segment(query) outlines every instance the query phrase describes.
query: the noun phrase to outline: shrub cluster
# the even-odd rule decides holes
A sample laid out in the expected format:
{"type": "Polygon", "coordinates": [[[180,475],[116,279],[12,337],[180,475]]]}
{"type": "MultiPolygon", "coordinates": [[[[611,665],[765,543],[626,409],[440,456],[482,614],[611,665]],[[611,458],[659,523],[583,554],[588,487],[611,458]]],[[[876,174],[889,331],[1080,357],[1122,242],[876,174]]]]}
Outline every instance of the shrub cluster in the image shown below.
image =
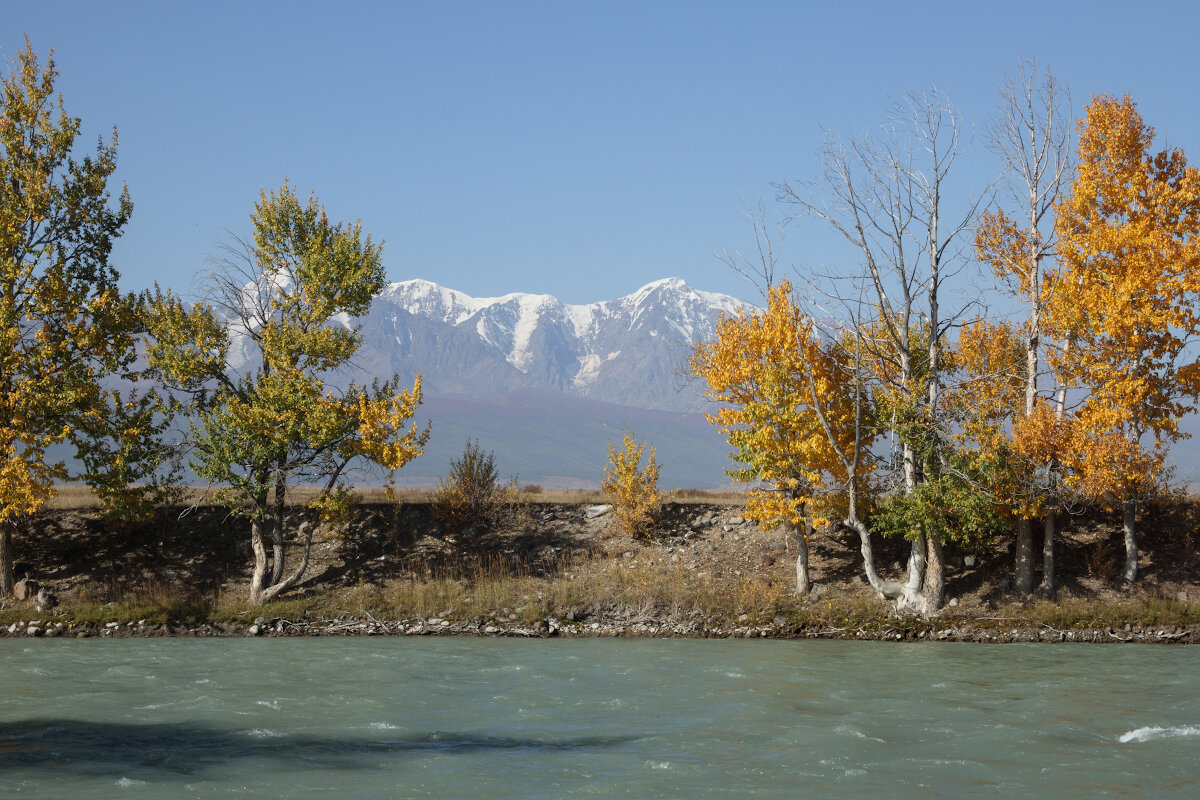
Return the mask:
{"type": "Polygon", "coordinates": [[[516,476],[506,483],[500,482],[493,452],[483,453],[476,441],[468,440],[462,454],[451,461],[448,475],[441,479],[431,501],[431,511],[445,534],[454,535],[485,533],[513,520],[517,511],[518,492],[516,476]]]}

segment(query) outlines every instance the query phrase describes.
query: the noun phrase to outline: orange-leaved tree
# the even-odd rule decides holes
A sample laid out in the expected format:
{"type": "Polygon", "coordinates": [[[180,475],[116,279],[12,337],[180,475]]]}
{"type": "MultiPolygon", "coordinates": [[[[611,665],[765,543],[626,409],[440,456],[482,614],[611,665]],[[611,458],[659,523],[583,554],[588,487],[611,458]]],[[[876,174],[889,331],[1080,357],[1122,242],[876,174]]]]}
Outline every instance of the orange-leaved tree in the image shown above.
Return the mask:
{"type": "Polygon", "coordinates": [[[1094,470],[1110,463],[1124,477],[1115,483],[1079,481],[1123,508],[1126,552],[1123,579],[1129,583],[1137,578],[1136,513],[1147,486],[1156,486],[1163,456],[1170,443],[1188,435],[1179,428],[1180,417],[1194,409],[1200,389],[1200,362],[1191,343],[1200,333],[1200,171],[1187,165],[1185,154],[1179,149],[1150,152],[1155,130],[1144,122],[1130,97],[1094,96],[1079,127],[1078,165],[1072,189],[1056,211],[1063,274],[1049,304],[1049,329],[1071,344],[1059,366],[1089,393],[1086,408],[1080,412],[1081,435],[1089,447],[1113,455],[1080,467],[1094,470]],[[1125,440],[1118,448],[1115,437],[1125,440]]]}
{"type": "Polygon", "coordinates": [[[690,358],[691,371],[706,381],[705,395],[721,405],[708,419],[726,435],[742,467],[728,472],[735,480],[766,484],[747,493],[747,515],[766,527],[783,525],[795,532],[798,546],[797,591],[803,594],[809,590],[808,539],[816,525],[825,524],[833,503],[832,492],[849,484],[848,463],[839,453],[849,453],[855,448],[856,408],[850,371],[836,341],[821,339],[812,320],[798,308],[788,280],[769,288],[765,311],[741,309],[737,315],[721,315],[714,340],[697,344],[690,358]]]}

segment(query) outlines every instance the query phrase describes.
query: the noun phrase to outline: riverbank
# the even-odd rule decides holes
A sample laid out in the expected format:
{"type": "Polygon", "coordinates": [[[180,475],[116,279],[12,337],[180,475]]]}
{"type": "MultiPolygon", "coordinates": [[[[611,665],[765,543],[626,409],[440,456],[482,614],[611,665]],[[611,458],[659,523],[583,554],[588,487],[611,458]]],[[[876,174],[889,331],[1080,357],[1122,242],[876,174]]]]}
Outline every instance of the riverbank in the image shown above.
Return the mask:
{"type": "MultiPolygon", "coordinates": [[[[556,637],[834,638],[895,641],[1200,642],[1200,586],[1192,537],[1200,513],[1191,501],[1149,510],[1142,522],[1143,578],[1132,588],[1116,583],[1120,521],[1103,515],[1067,519],[1057,550],[1061,588],[1055,598],[1018,599],[1009,590],[1011,557],[1005,538],[947,550],[946,607],[928,620],[895,616],[864,582],[855,539],[843,530],[817,534],[809,546],[813,591],[795,594],[795,546],[778,531],[763,531],[740,515],[740,506],[698,498],[667,507],[661,536],[650,542],[634,541],[618,533],[610,515],[591,503],[529,502],[514,510],[506,530],[451,536],[441,534],[423,502],[362,506],[344,528],[318,531],[307,578],[294,592],[259,609],[244,601],[250,563],[246,523],[219,508],[164,509],[152,523],[133,527],[108,524],[86,508],[45,511],[16,540],[22,571],[58,597],[52,610],[10,601],[0,608],[0,636],[38,637],[429,635],[556,637]]],[[[903,567],[904,542],[879,542],[881,570],[896,577],[903,567]]]]}
{"type": "Polygon", "coordinates": [[[564,620],[552,617],[529,624],[502,620],[460,621],[439,618],[386,620],[353,618],[312,621],[259,617],[250,623],[150,624],[143,621],[123,623],[113,621],[102,626],[45,620],[17,621],[0,631],[0,637],[55,638],[253,637],[342,636],[466,636],[529,638],[700,638],[781,639],[829,639],[875,641],[926,641],[992,643],[1038,642],[1055,643],[1200,643],[1200,625],[1117,629],[1112,627],[1059,629],[1049,625],[1029,626],[1025,620],[986,618],[971,621],[892,619],[887,627],[814,627],[789,625],[785,618],[762,625],[733,625],[727,628],[681,623],[564,620]]]}

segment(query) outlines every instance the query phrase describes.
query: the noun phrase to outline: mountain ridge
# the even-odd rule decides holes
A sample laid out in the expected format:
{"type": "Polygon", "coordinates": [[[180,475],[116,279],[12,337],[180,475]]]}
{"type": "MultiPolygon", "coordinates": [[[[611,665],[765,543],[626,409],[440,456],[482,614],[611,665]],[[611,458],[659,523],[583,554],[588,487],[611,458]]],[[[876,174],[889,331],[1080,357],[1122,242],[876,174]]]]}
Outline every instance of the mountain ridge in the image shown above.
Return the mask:
{"type": "Polygon", "coordinates": [[[354,319],[343,315],[337,321],[348,327],[358,326],[364,342],[355,360],[359,370],[375,375],[399,374],[408,381],[421,372],[428,393],[486,397],[537,387],[553,389],[565,394],[638,408],[695,412],[705,405],[699,389],[682,386],[677,376],[692,346],[710,333],[721,313],[733,313],[746,303],[729,295],[695,290],[679,277],[652,281],[634,292],[618,298],[577,305],[566,304],[551,295],[518,292],[480,299],[422,278],[390,283],[375,299],[367,313],[354,319]]]}

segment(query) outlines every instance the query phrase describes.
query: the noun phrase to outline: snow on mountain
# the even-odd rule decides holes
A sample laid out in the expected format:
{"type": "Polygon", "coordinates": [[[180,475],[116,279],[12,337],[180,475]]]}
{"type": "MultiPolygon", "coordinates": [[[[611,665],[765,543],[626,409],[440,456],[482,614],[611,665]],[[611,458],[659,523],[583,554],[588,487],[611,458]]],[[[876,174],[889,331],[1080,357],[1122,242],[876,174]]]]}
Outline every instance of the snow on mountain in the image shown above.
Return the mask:
{"type": "Polygon", "coordinates": [[[677,277],[651,282],[628,296],[584,305],[567,305],[551,295],[515,293],[493,298],[475,298],[426,280],[410,280],[391,284],[379,294],[366,316],[342,323],[360,325],[364,343],[356,361],[369,374],[386,375],[397,372],[407,379],[421,372],[426,392],[485,398],[528,388],[549,388],[579,396],[633,407],[672,410],[695,410],[700,404],[698,386],[684,387],[678,371],[694,343],[710,335],[720,312],[734,312],[745,303],[728,295],[697,291],[677,277]]]}

